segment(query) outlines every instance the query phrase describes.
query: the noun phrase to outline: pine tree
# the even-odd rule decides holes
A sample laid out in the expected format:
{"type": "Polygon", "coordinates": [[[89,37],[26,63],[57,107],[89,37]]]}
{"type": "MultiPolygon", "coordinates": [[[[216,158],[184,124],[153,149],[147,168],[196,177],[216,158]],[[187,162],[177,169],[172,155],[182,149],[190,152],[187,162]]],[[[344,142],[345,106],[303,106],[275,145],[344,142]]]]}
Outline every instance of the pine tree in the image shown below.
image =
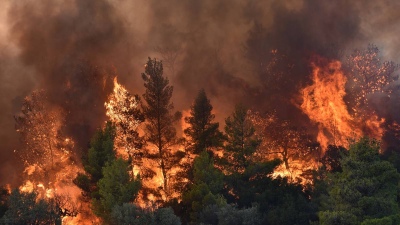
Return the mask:
{"type": "Polygon", "coordinates": [[[132,202],[137,196],[141,185],[140,181],[140,177],[133,178],[129,173],[129,163],[121,158],[119,158],[106,165],[102,170],[103,178],[100,179],[98,183],[99,193],[99,199],[93,199],[92,203],[94,211],[98,216],[100,216],[107,221],[110,217],[112,210],[116,205],[120,206],[124,203],[132,202]]]}
{"type": "Polygon", "coordinates": [[[191,125],[183,132],[189,137],[190,145],[189,147],[190,153],[197,154],[204,150],[210,151],[212,147],[218,147],[222,146],[223,134],[218,130],[219,126],[219,123],[213,123],[215,116],[212,112],[213,108],[204,90],[205,89],[201,89],[198,94],[192,106],[191,107],[190,116],[185,118],[185,122],[191,125]]]}
{"type": "Polygon", "coordinates": [[[225,132],[227,136],[227,141],[223,158],[224,163],[226,164],[224,168],[226,169],[228,173],[240,173],[244,171],[250,164],[252,159],[252,155],[253,155],[262,141],[255,136],[255,129],[251,121],[248,117],[247,113],[247,109],[242,105],[237,105],[234,112],[231,116],[226,119],[225,132]]]}
{"type": "Polygon", "coordinates": [[[349,155],[344,157],[341,161],[342,172],[333,174],[329,181],[330,185],[328,190],[329,196],[323,204],[327,208],[319,213],[320,220],[320,224],[324,225],[339,224],[398,224],[399,214],[399,207],[397,202],[399,175],[397,171],[391,163],[381,160],[379,156],[379,142],[367,138],[363,138],[349,148],[349,155]]]}
{"type": "Polygon", "coordinates": [[[171,99],[173,91],[173,87],[169,85],[169,80],[163,76],[163,66],[162,62],[149,58],[145,69],[145,73],[142,73],[142,76],[146,90],[143,96],[145,103],[142,107],[146,122],[145,129],[146,134],[145,138],[148,144],[152,145],[155,149],[155,152],[148,148],[147,157],[154,160],[157,163],[163,178],[163,191],[167,194],[169,193],[168,186],[169,175],[173,167],[178,164],[183,155],[181,151],[173,151],[172,147],[177,145],[180,141],[176,135],[176,129],[173,124],[181,118],[181,113],[179,112],[172,114],[174,107],[171,99]]]}
{"type": "Polygon", "coordinates": [[[140,105],[140,100],[139,96],[130,94],[121,84],[119,84],[115,77],[114,84],[114,90],[105,104],[107,111],[106,113],[110,120],[115,125],[116,133],[114,144],[117,149],[123,149],[124,152],[117,151],[122,157],[129,158],[125,157],[126,153],[132,158],[134,165],[140,165],[143,154],[142,149],[143,142],[142,137],[140,137],[137,129],[144,120],[144,116],[139,107],[140,105]]]}
{"type": "Polygon", "coordinates": [[[193,168],[193,184],[191,184],[187,192],[183,193],[182,203],[189,212],[185,212],[187,217],[189,213],[191,222],[200,222],[200,214],[202,210],[209,206],[217,204],[222,205],[225,201],[220,193],[222,193],[224,183],[223,182],[224,176],[222,172],[214,167],[213,159],[210,157],[206,151],[202,151],[200,155],[195,158],[193,168]]]}
{"type": "Polygon", "coordinates": [[[107,163],[113,161],[115,158],[114,143],[113,143],[115,135],[115,128],[109,121],[103,130],[99,130],[94,136],[91,141],[89,150],[87,154],[82,159],[85,173],[79,173],[73,181],[83,192],[83,196],[90,198],[98,198],[98,190],[97,183],[102,177],[103,179],[102,169],[107,163]]]}
{"type": "Polygon", "coordinates": [[[193,183],[193,158],[201,152],[206,151],[212,155],[215,148],[222,147],[224,136],[219,130],[219,123],[213,122],[215,115],[211,113],[213,108],[203,88],[198,93],[198,94],[191,107],[190,116],[185,117],[185,121],[190,126],[183,131],[187,135],[187,140],[185,148],[187,154],[185,160],[181,162],[182,170],[178,172],[177,181],[175,184],[175,190],[186,191],[188,184],[193,183]]]}

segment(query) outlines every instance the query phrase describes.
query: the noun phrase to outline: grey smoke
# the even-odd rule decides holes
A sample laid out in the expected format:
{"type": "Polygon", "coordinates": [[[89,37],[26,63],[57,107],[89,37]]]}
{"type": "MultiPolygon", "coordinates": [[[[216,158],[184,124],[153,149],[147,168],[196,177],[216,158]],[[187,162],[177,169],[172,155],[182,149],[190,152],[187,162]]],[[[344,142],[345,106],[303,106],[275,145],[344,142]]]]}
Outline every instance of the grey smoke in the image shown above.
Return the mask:
{"type": "Polygon", "coordinates": [[[1,183],[11,183],[9,168],[16,168],[18,164],[12,154],[18,143],[18,137],[15,133],[12,115],[18,112],[22,98],[37,88],[45,88],[50,94],[52,103],[66,109],[68,122],[65,132],[76,140],[78,154],[86,149],[89,140],[94,131],[104,123],[105,117],[103,104],[112,87],[112,77],[118,73],[119,80],[134,94],[140,94],[144,91],[140,75],[148,56],[164,59],[165,72],[174,88],[174,102],[177,109],[187,110],[199,89],[204,88],[210,98],[220,122],[231,112],[235,103],[243,102],[249,106],[263,112],[275,109],[282,118],[294,121],[301,125],[309,125],[309,121],[293,103],[301,87],[309,83],[309,60],[314,54],[330,58],[341,58],[345,52],[355,47],[366,47],[368,43],[375,43],[388,59],[397,61],[400,45],[395,35],[397,31],[399,2],[387,0],[383,3],[375,1],[352,2],[343,0],[335,1],[274,1],[251,0],[245,1],[215,0],[165,0],[137,0],[133,1],[119,0],[43,0],[39,1],[27,0],[14,1],[8,0],[0,3],[6,16],[0,16],[0,31],[6,24],[7,37],[0,37],[0,98],[3,109],[0,113],[1,143],[0,163],[8,165],[7,169],[0,170],[1,183]],[[271,50],[277,50],[278,62],[275,71],[266,69],[273,56],[271,50]]]}

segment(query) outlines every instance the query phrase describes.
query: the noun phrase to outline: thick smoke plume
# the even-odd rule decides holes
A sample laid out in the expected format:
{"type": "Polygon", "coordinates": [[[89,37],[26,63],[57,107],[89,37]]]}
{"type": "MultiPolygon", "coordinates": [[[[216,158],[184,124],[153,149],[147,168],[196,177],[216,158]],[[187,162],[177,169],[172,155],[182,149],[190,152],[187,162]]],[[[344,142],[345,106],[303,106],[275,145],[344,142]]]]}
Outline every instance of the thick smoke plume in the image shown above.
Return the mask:
{"type": "MultiPolygon", "coordinates": [[[[18,147],[18,136],[15,132],[13,117],[20,110],[22,99],[34,89],[45,89],[51,103],[64,109],[67,114],[65,133],[75,140],[78,153],[86,149],[89,140],[95,129],[103,125],[105,118],[104,102],[112,87],[112,78],[117,75],[122,83],[127,86],[131,93],[142,93],[143,89],[140,77],[147,56],[161,58],[164,62],[165,72],[174,88],[174,102],[177,109],[188,109],[198,89],[205,88],[216,111],[217,119],[221,122],[232,110],[235,103],[244,102],[250,107],[263,112],[274,110],[281,119],[289,119],[299,125],[312,125],[296,104],[299,89],[310,83],[310,59],[315,55],[338,60],[356,47],[363,48],[369,43],[375,43],[388,59],[397,61],[400,45],[393,32],[397,29],[399,4],[394,1],[376,2],[326,1],[259,1],[169,0],[165,1],[151,0],[126,1],[122,0],[49,0],[35,1],[27,0],[15,1],[7,0],[0,4],[0,29],[4,35],[0,37],[0,99],[3,109],[0,113],[1,164],[0,179],[3,183],[14,182],[9,175],[17,165],[12,151],[18,147]]],[[[386,102],[385,116],[397,121],[399,102],[392,98],[386,102]]]]}

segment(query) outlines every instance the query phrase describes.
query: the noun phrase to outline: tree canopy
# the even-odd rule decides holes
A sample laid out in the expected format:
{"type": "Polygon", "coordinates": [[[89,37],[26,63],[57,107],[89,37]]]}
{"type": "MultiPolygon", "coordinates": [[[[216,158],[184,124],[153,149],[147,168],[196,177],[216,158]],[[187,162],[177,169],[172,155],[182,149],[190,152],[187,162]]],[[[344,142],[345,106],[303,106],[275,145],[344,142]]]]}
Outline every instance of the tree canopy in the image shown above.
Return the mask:
{"type": "Polygon", "coordinates": [[[191,153],[198,154],[204,150],[210,151],[210,148],[215,147],[222,147],[223,134],[218,130],[220,124],[212,121],[215,119],[215,115],[212,112],[213,108],[208,98],[204,89],[201,89],[198,94],[194,102],[191,107],[190,116],[185,118],[185,122],[189,124],[189,127],[184,130],[184,132],[189,138],[190,144],[189,148],[191,153]]]}
{"type": "Polygon", "coordinates": [[[342,159],[342,172],[333,174],[330,181],[329,196],[324,204],[328,207],[319,213],[320,219],[320,223],[324,225],[339,224],[379,224],[384,221],[391,221],[395,219],[399,212],[399,206],[397,202],[398,188],[400,177],[397,171],[392,164],[387,161],[381,160],[379,153],[379,142],[368,138],[363,138],[350,146],[349,155],[342,159]]]}

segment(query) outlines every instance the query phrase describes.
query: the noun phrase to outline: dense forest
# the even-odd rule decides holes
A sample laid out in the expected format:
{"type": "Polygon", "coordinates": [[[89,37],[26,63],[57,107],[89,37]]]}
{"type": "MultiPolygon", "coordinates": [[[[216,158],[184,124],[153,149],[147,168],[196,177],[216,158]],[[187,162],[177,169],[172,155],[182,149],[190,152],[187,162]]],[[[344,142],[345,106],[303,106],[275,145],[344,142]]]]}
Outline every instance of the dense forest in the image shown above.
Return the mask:
{"type": "Polygon", "coordinates": [[[59,224],[72,225],[176,224],[191,225],[319,225],[400,225],[400,81],[399,2],[395,0],[376,1],[320,0],[128,0],[0,0],[0,224],[37,225],[59,224]]]}
{"type": "MultiPolygon", "coordinates": [[[[163,62],[149,58],[142,76],[146,92],[141,96],[132,95],[115,80],[114,92],[105,105],[110,120],[96,132],[82,158],[83,170],[74,174],[73,182],[81,191],[79,199],[87,206],[72,200],[71,196],[54,193],[42,195],[38,189],[30,190],[1,188],[1,224],[61,224],[64,218],[87,214],[85,220],[103,224],[170,224],[250,225],[265,224],[360,224],[364,225],[379,224],[400,224],[399,197],[399,186],[400,176],[398,170],[400,155],[397,151],[386,151],[382,155],[382,143],[370,137],[364,137],[348,140],[348,149],[339,145],[328,145],[322,154],[318,150],[322,145],[293,129],[289,134],[280,133],[281,137],[273,136],[276,141],[283,141],[288,145],[288,138],[297,145],[294,149],[297,155],[276,153],[266,157],[262,137],[257,126],[257,116],[243,104],[237,104],[231,115],[226,118],[222,133],[213,113],[213,107],[204,89],[199,90],[187,116],[183,118],[187,125],[179,137],[176,126],[182,118],[182,113],[175,112],[172,100],[173,88],[163,73],[163,62]],[[318,160],[317,167],[290,168],[294,156],[306,166],[309,160],[318,160]],[[289,171],[300,170],[295,174],[280,174],[275,171],[280,165],[289,171]],[[320,157],[315,158],[316,151],[320,157]]],[[[53,124],[51,116],[38,117],[38,113],[47,113],[39,103],[45,93],[36,93],[26,100],[25,115],[16,118],[17,128],[27,142],[26,161],[43,164],[41,168],[49,167],[46,176],[57,176],[56,166],[60,165],[59,159],[61,153],[49,145],[59,145],[56,135],[52,137],[53,124]],[[34,142],[31,136],[35,136],[39,141],[34,142]],[[42,161],[47,156],[48,162],[42,161]]],[[[275,150],[286,150],[278,145],[275,150]]],[[[265,132],[278,132],[269,128],[265,132]]]]}

